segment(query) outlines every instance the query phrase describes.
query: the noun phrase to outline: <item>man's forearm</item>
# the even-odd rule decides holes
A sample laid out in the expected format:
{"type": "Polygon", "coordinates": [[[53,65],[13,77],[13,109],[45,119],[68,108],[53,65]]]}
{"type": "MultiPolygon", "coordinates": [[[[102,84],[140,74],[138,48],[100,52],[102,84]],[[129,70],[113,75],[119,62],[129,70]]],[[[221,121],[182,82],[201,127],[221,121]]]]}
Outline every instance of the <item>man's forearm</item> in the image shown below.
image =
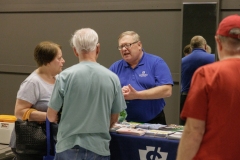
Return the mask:
{"type": "Polygon", "coordinates": [[[51,122],[57,123],[58,119],[58,114],[57,116],[58,112],[49,107],[48,106],[47,114],[48,120],[51,122]]]}
{"type": "Polygon", "coordinates": [[[158,86],[147,90],[139,91],[138,94],[139,97],[136,99],[156,99],[170,97],[172,94],[172,85],[164,85],[162,86],[158,86]]]}
{"type": "Polygon", "coordinates": [[[113,127],[115,123],[117,123],[119,115],[119,113],[115,113],[117,114],[111,114],[110,121],[110,128],[112,128],[113,127]]]}
{"type": "Polygon", "coordinates": [[[201,135],[200,135],[196,133],[184,133],[181,138],[178,150],[177,159],[178,160],[192,160],[194,156],[195,156],[199,149],[201,142],[202,138],[201,135]]]}
{"type": "Polygon", "coordinates": [[[187,121],[185,125],[183,134],[179,144],[177,156],[177,160],[192,160],[193,158],[197,153],[202,142],[203,136],[205,132],[205,123],[204,121],[192,118],[187,118],[187,121]]]}

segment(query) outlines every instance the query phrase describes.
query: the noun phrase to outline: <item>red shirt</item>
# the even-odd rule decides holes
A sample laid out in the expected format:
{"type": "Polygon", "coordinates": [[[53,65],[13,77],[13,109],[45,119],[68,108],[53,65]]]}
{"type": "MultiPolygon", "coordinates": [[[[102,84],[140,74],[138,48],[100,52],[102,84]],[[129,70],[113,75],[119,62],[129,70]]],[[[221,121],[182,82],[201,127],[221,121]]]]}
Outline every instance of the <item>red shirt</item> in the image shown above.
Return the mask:
{"type": "Polygon", "coordinates": [[[235,58],[233,59],[228,59],[213,63],[202,67],[197,70],[194,74],[191,84],[190,90],[187,97],[181,116],[182,119],[189,117],[205,121],[206,125],[205,131],[202,142],[200,146],[199,150],[194,159],[198,159],[231,160],[235,160],[240,159],[240,59],[235,58]]]}

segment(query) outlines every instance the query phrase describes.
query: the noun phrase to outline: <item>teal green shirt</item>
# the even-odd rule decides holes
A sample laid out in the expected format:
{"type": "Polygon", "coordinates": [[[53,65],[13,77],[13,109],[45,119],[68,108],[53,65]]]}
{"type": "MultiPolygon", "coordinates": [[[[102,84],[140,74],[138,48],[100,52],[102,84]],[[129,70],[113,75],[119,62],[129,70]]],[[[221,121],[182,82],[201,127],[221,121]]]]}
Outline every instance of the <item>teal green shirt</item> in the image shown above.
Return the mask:
{"type": "Polygon", "coordinates": [[[97,63],[84,61],[66,69],[60,73],[56,81],[49,104],[50,107],[58,112],[63,104],[61,119],[58,130],[56,149],[56,152],[61,152],[71,148],[76,145],[78,145],[97,154],[105,156],[110,155],[109,146],[109,142],[111,138],[109,132],[111,114],[115,113],[119,113],[127,107],[121,90],[121,86],[117,76],[105,67],[97,63]]]}

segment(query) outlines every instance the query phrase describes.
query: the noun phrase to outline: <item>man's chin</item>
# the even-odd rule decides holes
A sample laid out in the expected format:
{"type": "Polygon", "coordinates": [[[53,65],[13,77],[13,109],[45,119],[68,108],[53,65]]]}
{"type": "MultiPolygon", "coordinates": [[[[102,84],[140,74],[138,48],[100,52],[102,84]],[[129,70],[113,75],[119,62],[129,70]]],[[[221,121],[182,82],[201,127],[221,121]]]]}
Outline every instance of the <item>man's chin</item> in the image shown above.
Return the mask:
{"type": "Polygon", "coordinates": [[[124,56],[123,59],[127,62],[131,60],[131,57],[129,56],[124,56]]]}

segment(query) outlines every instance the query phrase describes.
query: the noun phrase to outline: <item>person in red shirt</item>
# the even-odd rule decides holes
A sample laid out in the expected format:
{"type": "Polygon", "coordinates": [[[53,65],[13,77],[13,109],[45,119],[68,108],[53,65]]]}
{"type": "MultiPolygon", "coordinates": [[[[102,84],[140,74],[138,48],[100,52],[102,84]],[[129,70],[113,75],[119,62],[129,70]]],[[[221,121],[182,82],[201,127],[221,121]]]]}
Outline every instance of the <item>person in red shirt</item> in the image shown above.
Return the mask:
{"type": "Polygon", "coordinates": [[[201,160],[205,159],[212,160],[231,160],[240,159],[239,148],[240,140],[239,133],[240,123],[239,119],[240,115],[240,42],[240,15],[231,15],[222,20],[217,30],[215,38],[217,46],[219,61],[200,67],[195,71],[190,88],[181,116],[182,119],[186,120],[184,131],[179,146],[177,156],[177,160],[201,160]]]}

